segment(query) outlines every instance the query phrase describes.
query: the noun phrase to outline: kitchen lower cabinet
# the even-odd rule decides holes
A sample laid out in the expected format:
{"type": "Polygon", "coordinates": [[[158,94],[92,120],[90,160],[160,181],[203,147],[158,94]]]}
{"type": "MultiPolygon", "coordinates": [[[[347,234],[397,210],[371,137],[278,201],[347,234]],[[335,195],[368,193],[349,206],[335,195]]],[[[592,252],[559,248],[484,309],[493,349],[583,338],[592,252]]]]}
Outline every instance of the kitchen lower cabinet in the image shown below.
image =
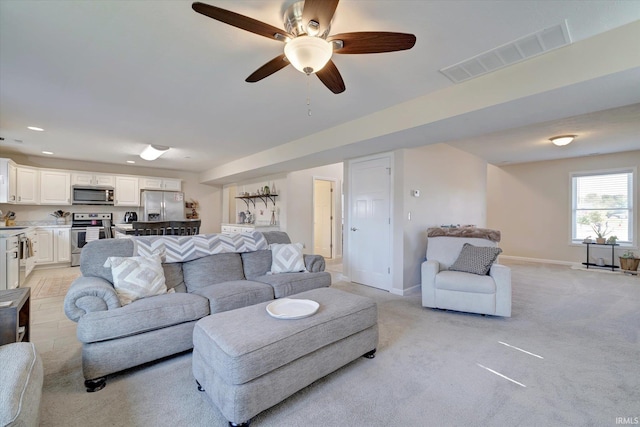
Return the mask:
{"type": "Polygon", "coordinates": [[[70,262],[70,228],[66,227],[53,227],[49,228],[38,228],[36,233],[38,245],[37,244],[36,265],[52,264],[57,263],[70,262]]]}

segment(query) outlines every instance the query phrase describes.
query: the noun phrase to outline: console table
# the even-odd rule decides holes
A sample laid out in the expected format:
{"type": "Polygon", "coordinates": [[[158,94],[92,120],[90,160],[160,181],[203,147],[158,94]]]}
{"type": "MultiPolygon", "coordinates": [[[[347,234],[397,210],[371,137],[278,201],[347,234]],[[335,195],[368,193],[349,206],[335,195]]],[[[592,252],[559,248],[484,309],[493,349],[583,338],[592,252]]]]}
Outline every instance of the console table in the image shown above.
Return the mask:
{"type": "Polygon", "coordinates": [[[590,266],[602,268],[610,268],[614,272],[619,266],[614,265],[615,259],[614,250],[616,246],[620,246],[617,244],[604,243],[598,244],[600,243],[588,243],[582,242],[587,246],[586,257],[586,262],[582,263],[588,269],[590,266]],[[603,246],[611,246],[611,264],[599,265],[589,262],[589,251],[590,245],[603,246]]]}
{"type": "Polygon", "coordinates": [[[0,345],[16,342],[29,342],[30,328],[30,288],[22,288],[0,291],[0,303],[6,302],[10,302],[9,306],[0,305],[0,345]]]}

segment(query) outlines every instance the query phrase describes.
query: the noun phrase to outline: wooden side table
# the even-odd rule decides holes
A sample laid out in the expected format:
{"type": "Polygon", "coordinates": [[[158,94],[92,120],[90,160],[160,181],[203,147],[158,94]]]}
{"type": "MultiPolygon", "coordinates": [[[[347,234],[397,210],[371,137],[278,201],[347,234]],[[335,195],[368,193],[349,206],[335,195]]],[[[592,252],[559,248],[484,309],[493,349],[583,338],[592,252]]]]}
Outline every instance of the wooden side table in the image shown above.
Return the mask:
{"type": "Polygon", "coordinates": [[[29,342],[30,328],[30,288],[22,288],[0,291],[0,345],[16,342],[29,342]],[[12,302],[7,306],[2,305],[3,302],[12,302]]]}

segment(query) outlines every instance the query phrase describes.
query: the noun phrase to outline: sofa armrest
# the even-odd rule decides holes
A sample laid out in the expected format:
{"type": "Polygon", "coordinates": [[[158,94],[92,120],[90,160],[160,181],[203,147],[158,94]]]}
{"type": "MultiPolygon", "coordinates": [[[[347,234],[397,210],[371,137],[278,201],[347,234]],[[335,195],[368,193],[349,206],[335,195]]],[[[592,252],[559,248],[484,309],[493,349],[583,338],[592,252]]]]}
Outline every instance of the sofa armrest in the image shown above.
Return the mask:
{"type": "Polygon", "coordinates": [[[491,268],[489,274],[494,279],[496,286],[496,311],[495,315],[506,317],[511,317],[512,292],[511,277],[511,271],[509,267],[499,264],[494,263],[491,268]]]}
{"type": "Polygon", "coordinates": [[[305,268],[310,272],[321,272],[325,270],[325,260],[322,255],[304,254],[304,258],[305,268]]]}
{"type": "Polygon", "coordinates": [[[433,260],[425,260],[421,266],[421,272],[422,304],[423,307],[428,307],[435,308],[435,278],[440,270],[440,262],[433,260]]]}
{"type": "Polygon", "coordinates": [[[121,307],[117,294],[112,284],[106,280],[98,277],[82,276],[75,280],[72,284],[65,297],[64,304],[64,309],[65,313],[69,319],[76,322],[87,313],[91,312],[108,310],[121,307]]]}

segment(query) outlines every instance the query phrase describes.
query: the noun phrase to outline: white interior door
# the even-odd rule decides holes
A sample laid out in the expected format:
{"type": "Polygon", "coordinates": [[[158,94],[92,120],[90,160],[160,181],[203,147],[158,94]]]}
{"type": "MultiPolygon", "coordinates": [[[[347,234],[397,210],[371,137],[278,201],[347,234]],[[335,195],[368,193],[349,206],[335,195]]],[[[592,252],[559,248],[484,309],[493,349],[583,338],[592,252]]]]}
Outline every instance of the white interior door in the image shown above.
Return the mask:
{"type": "Polygon", "coordinates": [[[314,249],[313,253],[321,255],[327,258],[332,258],[333,238],[333,200],[334,184],[331,180],[314,179],[314,198],[313,202],[314,210],[314,236],[313,234],[314,249]]]}
{"type": "Polygon", "coordinates": [[[390,161],[387,157],[350,163],[350,186],[349,227],[347,231],[349,238],[349,268],[352,281],[389,291],[391,284],[391,276],[390,272],[391,262],[390,239],[391,224],[390,215],[390,161]]]}

